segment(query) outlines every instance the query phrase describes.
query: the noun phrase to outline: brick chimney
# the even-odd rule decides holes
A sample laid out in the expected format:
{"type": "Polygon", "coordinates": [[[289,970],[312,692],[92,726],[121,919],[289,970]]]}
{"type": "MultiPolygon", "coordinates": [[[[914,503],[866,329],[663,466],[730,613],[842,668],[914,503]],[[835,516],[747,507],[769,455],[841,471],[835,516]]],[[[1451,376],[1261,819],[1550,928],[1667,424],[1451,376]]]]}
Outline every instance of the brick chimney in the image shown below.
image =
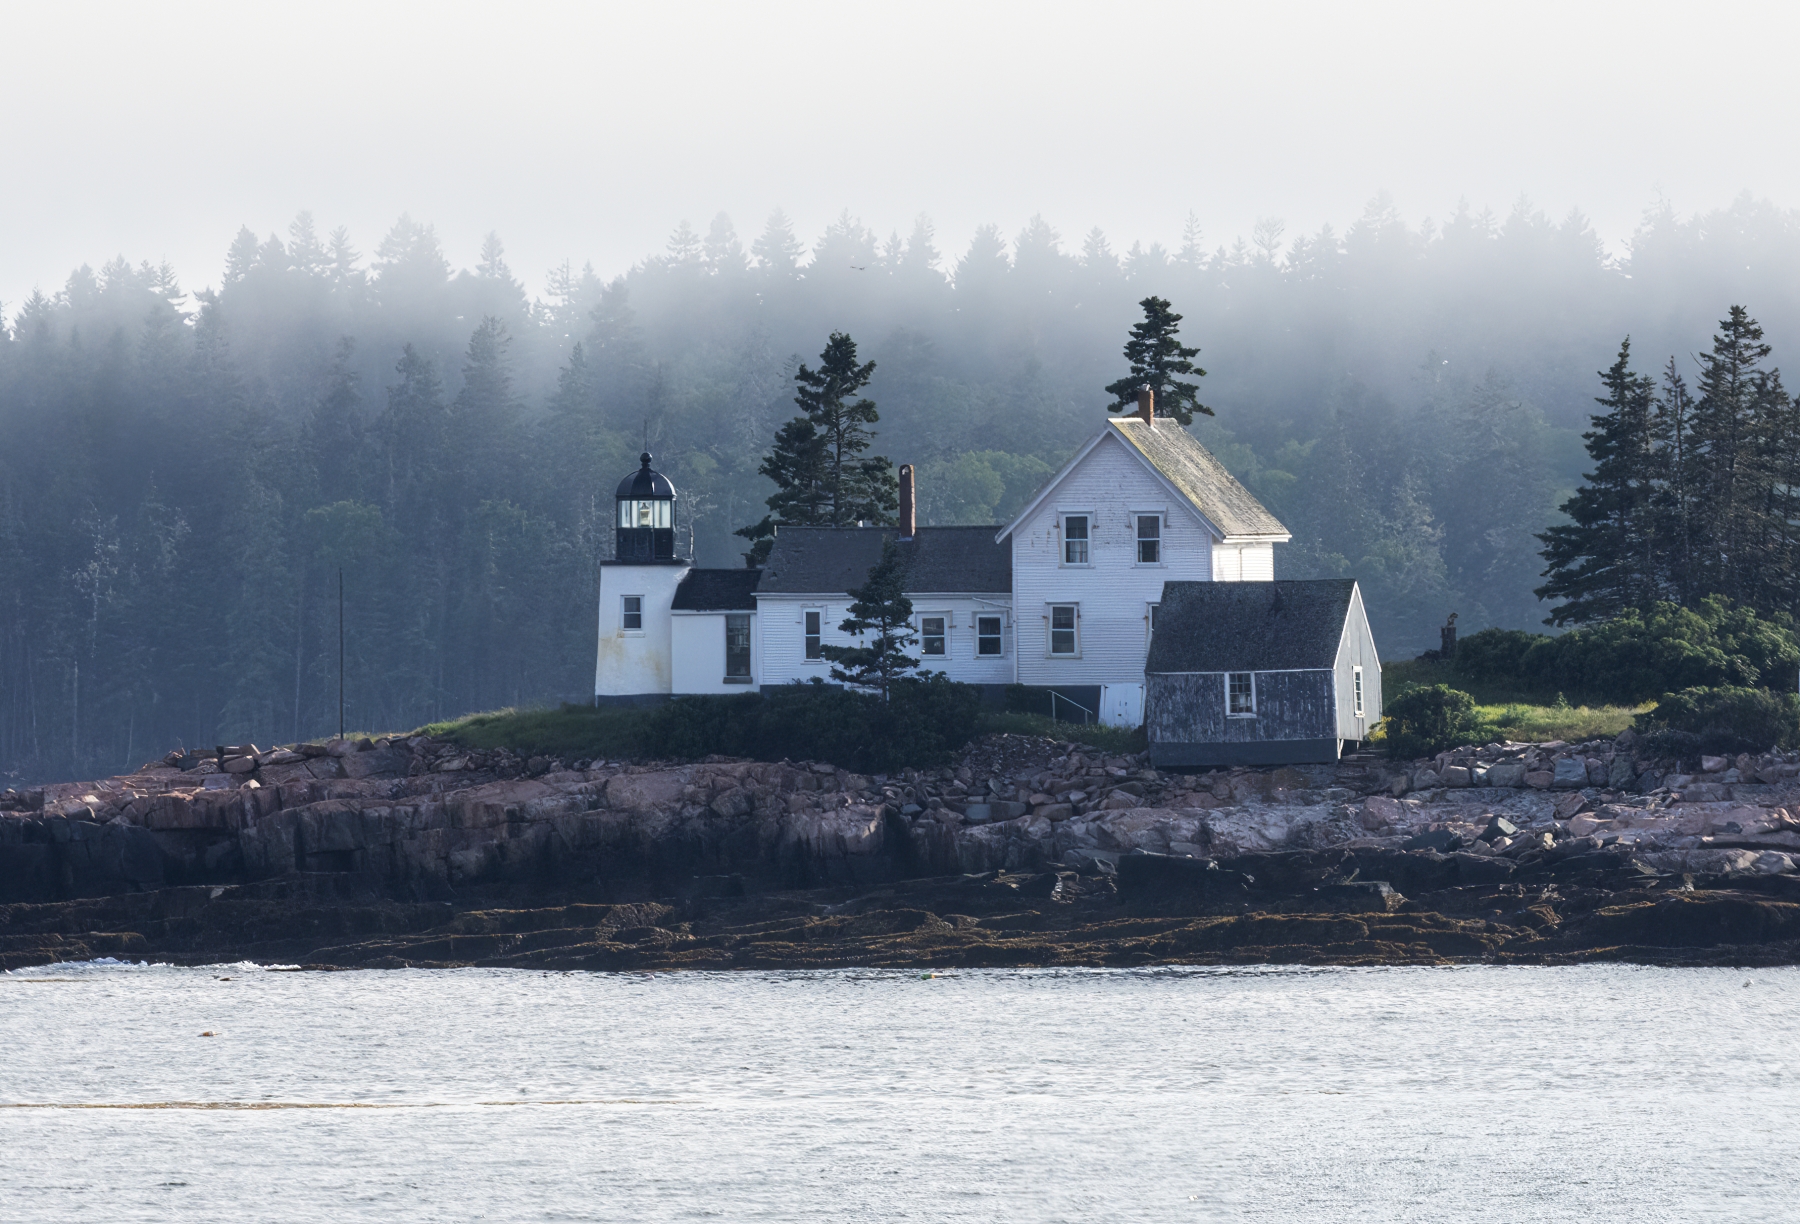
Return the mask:
{"type": "Polygon", "coordinates": [[[916,533],[916,512],[914,467],[910,464],[902,464],[898,470],[899,488],[899,531],[901,540],[912,540],[916,533]]]}
{"type": "Polygon", "coordinates": [[[1151,387],[1146,385],[1139,388],[1137,399],[1138,406],[1137,413],[1147,425],[1154,427],[1154,393],[1151,387]]]}

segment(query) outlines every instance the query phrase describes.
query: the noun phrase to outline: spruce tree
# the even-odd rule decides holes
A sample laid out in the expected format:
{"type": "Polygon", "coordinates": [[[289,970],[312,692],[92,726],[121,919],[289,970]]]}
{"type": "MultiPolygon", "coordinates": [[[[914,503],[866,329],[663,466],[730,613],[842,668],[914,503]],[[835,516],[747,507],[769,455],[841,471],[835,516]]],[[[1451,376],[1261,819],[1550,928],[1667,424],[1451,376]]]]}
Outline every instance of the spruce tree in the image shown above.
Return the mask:
{"type": "Polygon", "coordinates": [[[884,536],[881,558],[870,570],[862,587],[847,592],[852,599],[846,619],[840,624],[841,631],[866,638],[867,644],[847,647],[827,644],[820,647],[822,655],[833,664],[830,678],[844,683],[878,690],[884,702],[889,698],[892,682],[919,665],[920,659],[905,653],[916,637],[911,625],[913,605],[904,593],[906,556],[892,536],[884,536]]]}
{"type": "Polygon", "coordinates": [[[855,341],[845,333],[833,332],[815,370],[801,364],[794,375],[799,387],[795,399],[816,431],[824,447],[823,489],[819,512],[824,525],[839,527],[860,523],[877,526],[893,524],[897,500],[892,464],[886,457],[866,455],[874,436],[869,427],[879,419],[875,402],[866,398],[846,402],[869,383],[876,365],[873,361],[858,365],[855,341]]]}
{"type": "Polygon", "coordinates": [[[745,559],[754,567],[766,560],[778,526],[893,525],[898,503],[892,463],[887,457],[866,455],[874,436],[869,427],[879,419],[874,401],[864,398],[849,400],[870,382],[876,363],[858,364],[855,342],[845,333],[832,333],[815,370],[801,363],[793,374],[798,387],[794,402],[805,411],[778,430],[773,448],[758,469],[778,486],[767,502],[771,515],[734,533],[754,542],[745,559]]]}
{"type": "Polygon", "coordinates": [[[1764,555],[1771,533],[1768,520],[1774,475],[1768,426],[1771,403],[1769,375],[1761,366],[1771,351],[1761,329],[1742,306],[1733,305],[1715,337],[1711,352],[1701,354],[1693,428],[1700,448],[1696,460],[1696,506],[1700,512],[1699,575],[1707,592],[1742,601],[1756,593],[1756,568],[1772,559],[1764,555]]]}
{"type": "Polygon", "coordinates": [[[1662,374],[1662,388],[1655,405],[1653,427],[1661,474],[1653,505],[1656,520],[1657,566],[1663,588],[1674,601],[1690,608],[1705,592],[1694,559],[1694,529],[1699,516],[1695,505],[1696,475],[1693,399],[1674,357],[1670,357],[1662,374]]]}
{"type": "Polygon", "coordinates": [[[1595,466],[1576,493],[1560,507],[1571,522],[1552,526],[1539,536],[1548,581],[1534,592],[1541,599],[1566,601],[1553,609],[1547,623],[1558,625],[1604,620],[1649,602],[1657,596],[1657,530],[1653,503],[1661,464],[1654,448],[1655,381],[1630,370],[1630,340],[1626,338],[1613,365],[1599,375],[1608,394],[1595,400],[1605,410],[1591,417],[1592,429],[1583,435],[1595,466]]]}
{"type": "Polygon", "coordinates": [[[1212,409],[1198,402],[1198,383],[1182,381],[1182,376],[1204,377],[1207,372],[1190,361],[1200,349],[1181,345],[1176,335],[1182,316],[1171,311],[1170,301],[1152,296],[1139,302],[1145,313],[1144,320],[1133,326],[1123,352],[1130,365],[1131,374],[1105,387],[1106,393],[1115,397],[1109,412],[1135,411],[1139,389],[1147,385],[1154,391],[1155,409],[1158,416],[1172,417],[1183,426],[1191,424],[1194,414],[1214,415],[1212,409]]]}

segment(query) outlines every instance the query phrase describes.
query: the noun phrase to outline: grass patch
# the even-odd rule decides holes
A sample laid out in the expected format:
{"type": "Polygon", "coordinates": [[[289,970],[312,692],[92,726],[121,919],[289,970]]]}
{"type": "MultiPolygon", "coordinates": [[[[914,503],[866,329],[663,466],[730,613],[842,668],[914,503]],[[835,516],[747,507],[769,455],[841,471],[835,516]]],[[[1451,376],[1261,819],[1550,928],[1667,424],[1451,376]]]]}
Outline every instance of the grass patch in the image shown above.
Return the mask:
{"type": "MultiPolygon", "coordinates": [[[[640,757],[647,709],[569,705],[554,709],[504,709],[479,713],[428,725],[414,732],[448,740],[469,749],[508,749],[525,756],[540,755],[570,760],[603,758],[616,760],[640,757]]],[[[977,735],[1004,733],[1047,737],[1063,742],[1084,744],[1110,754],[1127,755],[1145,750],[1143,730],[1054,721],[1044,716],[1009,712],[990,712],[981,714],[974,729],[977,735]]]]}
{"type": "Polygon", "coordinates": [[[1053,720],[1043,715],[1014,712],[985,712],[980,717],[977,728],[980,734],[1003,733],[1047,737],[1058,741],[1087,745],[1115,755],[1128,755],[1144,751],[1148,745],[1142,728],[1123,728],[1094,724],[1084,724],[1053,720]]]}
{"type": "Polygon", "coordinates": [[[416,733],[446,739],[466,748],[491,750],[505,748],[524,755],[544,755],[570,760],[584,758],[623,758],[636,756],[643,711],[578,705],[564,705],[559,708],[516,710],[510,708],[474,714],[425,726],[416,733]]]}
{"type": "MultiPolygon", "coordinates": [[[[1413,688],[1442,684],[1468,693],[1474,700],[1485,739],[1541,742],[1551,740],[1577,741],[1615,736],[1630,726],[1635,715],[1654,706],[1652,702],[1640,706],[1590,705],[1544,700],[1543,696],[1503,683],[1475,681],[1457,671],[1451,663],[1427,660],[1412,660],[1385,664],[1382,673],[1385,702],[1413,688]]],[[[1380,744],[1380,736],[1374,735],[1370,742],[1380,744]]]]}

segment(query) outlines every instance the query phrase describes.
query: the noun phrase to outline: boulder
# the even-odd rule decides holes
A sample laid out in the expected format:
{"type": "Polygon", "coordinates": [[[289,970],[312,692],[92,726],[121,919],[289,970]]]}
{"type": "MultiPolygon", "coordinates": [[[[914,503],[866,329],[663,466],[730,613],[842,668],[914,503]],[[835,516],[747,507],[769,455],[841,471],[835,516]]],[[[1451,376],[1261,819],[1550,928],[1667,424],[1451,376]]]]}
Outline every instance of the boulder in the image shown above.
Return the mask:
{"type": "Polygon", "coordinates": [[[1549,789],[1555,781],[1555,776],[1551,771],[1538,770],[1526,773],[1523,780],[1528,787],[1535,789],[1549,789]]]}
{"type": "Polygon", "coordinates": [[[1586,761],[1573,757],[1562,757],[1555,760],[1552,786],[1560,788],[1579,788],[1589,784],[1586,761]]]}
{"type": "Polygon", "coordinates": [[[1731,757],[1703,755],[1701,759],[1701,773],[1720,773],[1733,766],[1731,757]]]}
{"type": "Polygon", "coordinates": [[[1485,778],[1488,785],[1498,787],[1518,787],[1525,784],[1527,768],[1523,761],[1502,761],[1487,768],[1485,778]]]}
{"type": "Polygon", "coordinates": [[[1471,770],[1463,766],[1451,765],[1445,767],[1441,776],[1443,785],[1452,788],[1465,788],[1470,786],[1473,780],[1471,770]]]}
{"type": "Polygon", "coordinates": [[[1412,777],[1411,782],[1412,788],[1416,790],[1425,790],[1441,785],[1442,779],[1436,770],[1428,767],[1416,771],[1412,777]]]}

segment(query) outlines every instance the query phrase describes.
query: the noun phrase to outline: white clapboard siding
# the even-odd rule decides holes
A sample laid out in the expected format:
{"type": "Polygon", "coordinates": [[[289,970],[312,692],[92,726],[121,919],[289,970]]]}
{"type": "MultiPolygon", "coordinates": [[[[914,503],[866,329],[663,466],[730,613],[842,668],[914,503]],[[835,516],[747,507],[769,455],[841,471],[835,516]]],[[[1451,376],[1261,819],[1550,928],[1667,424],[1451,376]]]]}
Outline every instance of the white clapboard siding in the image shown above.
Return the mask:
{"type": "MultiPolygon", "coordinates": [[[[977,599],[966,594],[942,595],[908,593],[914,604],[914,628],[922,616],[944,615],[951,623],[947,627],[947,654],[942,657],[922,657],[921,669],[944,672],[955,681],[978,684],[1000,684],[1013,682],[1014,657],[1010,609],[1002,598],[977,599]],[[997,613],[1003,616],[1005,653],[998,659],[976,656],[976,615],[997,613]]],[[[804,659],[804,611],[821,609],[822,644],[847,646],[855,644],[855,639],[837,628],[847,615],[848,598],[841,594],[834,597],[758,593],[757,629],[761,667],[757,678],[762,685],[777,685],[816,677],[829,680],[829,661],[804,659]]]]}
{"type": "Polygon", "coordinates": [[[688,566],[661,564],[639,565],[614,563],[600,566],[595,694],[600,698],[642,696],[672,692],[670,611],[677,586],[688,571],[688,566]],[[628,595],[641,597],[641,630],[631,631],[622,628],[622,598],[628,595]]]}
{"type": "Polygon", "coordinates": [[[1214,580],[1213,537],[1193,509],[1159,482],[1116,436],[1109,433],[1050,493],[1034,516],[1012,533],[1014,597],[1019,683],[1031,685],[1141,684],[1148,645],[1148,608],[1159,600],[1165,580],[1214,580]],[[1048,657],[1049,605],[1064,602],[1079,604],[1080,658],[1048,657]],[[1060,516],[1065,513],[1090,514],[1090,565],[1082,567],[1062,565],[1060,516]],[[1163,514],[1161,564],[1137,564],[1135,516],[1145,513],[1163,514]]]}

